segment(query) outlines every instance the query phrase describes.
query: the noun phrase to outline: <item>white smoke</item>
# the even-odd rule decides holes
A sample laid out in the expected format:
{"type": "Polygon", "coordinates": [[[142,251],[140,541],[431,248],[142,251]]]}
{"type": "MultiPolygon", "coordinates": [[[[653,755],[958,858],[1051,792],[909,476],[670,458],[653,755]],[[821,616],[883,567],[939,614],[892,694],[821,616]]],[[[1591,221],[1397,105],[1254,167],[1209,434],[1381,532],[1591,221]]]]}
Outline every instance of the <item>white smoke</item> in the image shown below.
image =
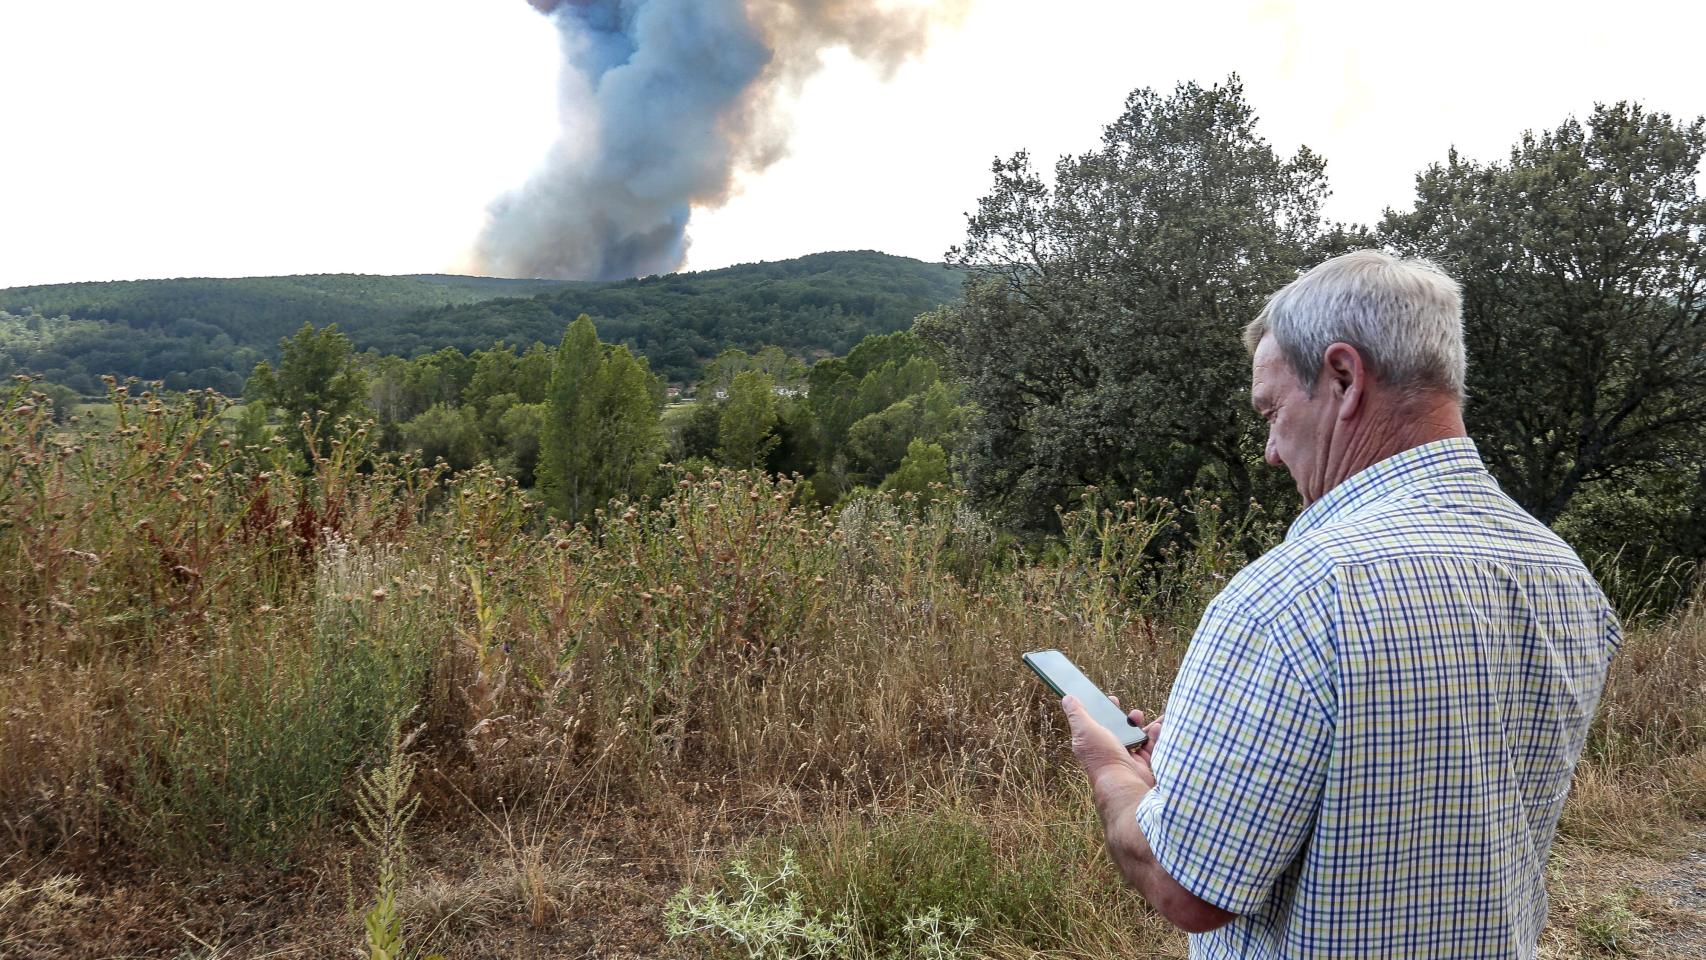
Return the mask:
{"type": "Polygon", "coordinates": [[[868,0],[530,0],[559,30],[564,61],[559,93],[563,130],[541,169],[526,185],[492,203],[489,222],[475,249],[483,272],[500,276],[572,279],[615,279],[673,271],[685,261],[691,210],[725,203],[736,172],[762,170],[785,153],[787,125],[778,106],[779,94],[793,90],[818,68],[821,51],[838,45],[889,72],[925,46],[934,23],[958,19],[968,0],[922,8],[885,6],[868,0]]]}

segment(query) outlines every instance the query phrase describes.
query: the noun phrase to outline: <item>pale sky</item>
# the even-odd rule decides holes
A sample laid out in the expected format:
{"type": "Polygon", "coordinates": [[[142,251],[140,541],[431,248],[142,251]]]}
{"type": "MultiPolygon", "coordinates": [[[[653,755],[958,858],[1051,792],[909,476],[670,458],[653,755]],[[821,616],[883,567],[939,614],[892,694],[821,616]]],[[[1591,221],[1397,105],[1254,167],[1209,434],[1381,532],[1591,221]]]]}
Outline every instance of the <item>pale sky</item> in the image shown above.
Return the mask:
{"type": "MultiPolygon", "coordinates": [[[[482,224],[489,201],[528,178],[555,137],[558,50],[554,28],[522,0],[311,0],[265,5],[215,0],[3,0],[0,24],[0,285],[152,277],[457,271],[482,224]]],[[[1331,218],[1372,223],[1386,206],[1409,206],[1415,174],[1454,145],[1473,160],[1501,159],[1523,130],[1548,128],[1600,101],[1631,99],[1685,119],[1706,113],[1706,87],[1695,50],[1706,31],[1706,5],[1684,2],[1557,3],[1437,2],[1430,5],[1296,2],[1156,3],[1133,0],[974,0],[970,15],[889,79],[837,50],[791,106],[794,130],[789,157],[744,183],[727,207],[694,213],[689,270],[838,249],[870,249],[934,260],[963,238],[964,214],[990,186],[989,161],[1025,147],[1047,168],[1058,154],[1092,148],[1131,90],[1241,75],[1261,133],[1285,154],[1305,143],[1328,159],[1331,218]]]]}

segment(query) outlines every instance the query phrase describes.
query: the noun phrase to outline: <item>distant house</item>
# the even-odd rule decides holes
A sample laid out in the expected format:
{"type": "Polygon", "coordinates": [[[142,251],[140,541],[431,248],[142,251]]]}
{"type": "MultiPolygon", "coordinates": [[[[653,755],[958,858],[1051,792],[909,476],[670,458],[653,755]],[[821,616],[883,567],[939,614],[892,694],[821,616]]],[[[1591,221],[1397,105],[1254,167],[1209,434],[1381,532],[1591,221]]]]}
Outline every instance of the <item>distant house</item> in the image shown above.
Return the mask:
{"type": "MultiPolygon", "coordinates": [[[[808,396],[809,391],[805,386],[779,386],[772,387],[773,395],[791,398],[808,396]]],[[[712,392],[712,398],[717,401],[722,401],[728,399],[728,390],[724,388],[715,388],[712,392]]]]}
{"type": "Polygon", "coordinates": [[[682,387],[671,385],[666,388],[666,399],[673,401],[680,399],[682,395],[682,387]]]}

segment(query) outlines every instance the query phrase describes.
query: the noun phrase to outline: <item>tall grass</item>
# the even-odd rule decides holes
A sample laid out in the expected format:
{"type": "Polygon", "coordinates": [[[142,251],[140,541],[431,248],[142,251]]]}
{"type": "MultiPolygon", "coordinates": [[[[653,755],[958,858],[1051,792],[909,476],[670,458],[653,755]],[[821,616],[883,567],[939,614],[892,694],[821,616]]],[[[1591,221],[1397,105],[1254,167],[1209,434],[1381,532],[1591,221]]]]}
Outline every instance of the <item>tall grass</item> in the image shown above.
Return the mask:
{"type": "Polygon", "coordinates": [[[1704,582],[1689,601],[1669,615],[1634,626],[1610,667],[1604,691],[1560,829],[1577,839],[1624,852],[1657,852],[1687,844],[1693,832],[1687,822],[1706,818],[1706,586],[1704,582]]]}
{"type": "MultiPolygon", "coordinates": [[[[526,925],[557,923],[593,859],[582,831],[632,810],[727,828],[674,861],[680,879],[708,890],[730,881],[721,864],[736,854],[767,871],[793,850],[800,893],[815,910],[850,911],[871,956],[905,942],[920,915],[975,918],[978,952],[1165,955],[1179,946],[1107,867],[1057,706],[1018,660],[1024,650],[1058,647],[1129,705],[1161,710],[1197,612],[1242,562],[1244,545],[1276,531],[1225,523],[1215,504],[1092,495],[1063,517],[1060,544],[1040,560],[1019,554],[955,495],[862,498],[834,512],[806,504],[795,481],[729,471],[672,469],[670,494],[651,504],[611,503],[590,527],[550,524],[524,490],[484,467],[450,477],[416,464],[377,461],[358,427],[330,440],[299,473],[274,448],[236,448],[214,398],[166,399],[115,383],[112,417],[59,426],[23,383],[0,411],[0,756],[0,841],[26,860],[99,862],[117,847],[176,871],[186,859],[264,865],[300,861],[347,833],[361,770],[382,759],[391,728],[408,717],[423,831],[503,822],[518,882],[484,868],[445,889],[480,888],[482,925],[513,895],[526,925]],[[548,854],[566,833],[583,853],[560,862],[548,854]]],[[[1704,814],[1706,617],[1699,607],[1634,630],[1612,673],[1565,829],[1586,842],[1640,844],[1634,810],[1661,805],[1672,823],[1704,814]]],[[[398,910],[426,910],[401,890],[398,910]]]]}
{"type": "Polygon", "coordinates": [[[159,702],[133,714],[135,745],[128,776],[133,831],[165,857],[217,853],[247,859],[279,860],[341,804],[344,777],[384,745],[386,733],[415,708],[434,646],[417,629],[424,622],[422,598],[406,590],[390,599],[387,559],[354,555],[342,540],[329,539],[320,556],[316,601],[311,622],[261,615],[247,632],[211,645],[202,672],[159,702]]]}
{"type": "Polygon", "coordinates": [[[11,842],[24,850],[76,841],[92,848],[122,836],[159,849],[210,851],[228,847],[272,855],[338,796],[339,781],[383,724],[372,715],[402,710],[425,670],[421,633],[389,608],[370,610],[372,592],[354,599],[348,553],[377,557],[406,543],[435,477],[369,469],[364,433],[358,430],[328,445],[306,477],[287,471],[270,450],[238,449],[221,432],[220,399],[205,394],[168,400],[129,384],[112,384],[112,416],[62,429],[26,383],[13,389],[0,416],[0,615],[0,751],[0,801],[11,842]]]}

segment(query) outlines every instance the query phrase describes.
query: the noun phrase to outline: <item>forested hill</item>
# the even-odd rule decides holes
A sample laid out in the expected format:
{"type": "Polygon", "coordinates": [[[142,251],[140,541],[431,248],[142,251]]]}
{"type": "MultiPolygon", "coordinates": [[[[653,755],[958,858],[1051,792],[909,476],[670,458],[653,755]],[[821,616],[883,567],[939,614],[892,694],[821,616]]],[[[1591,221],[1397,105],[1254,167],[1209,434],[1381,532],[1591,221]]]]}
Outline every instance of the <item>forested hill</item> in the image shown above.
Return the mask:
{"type": "Polygon", "coordinates": [[[752,351],[773,344],[796,354],[844,354],[868,334],[893,332],[909,325],[916,316],[958,296],[963,273],[940,265],[869,251],[814,254],[790,260],[616,282],[568,284],[552,292],[525,299],[508,298],[422,312],[405,324],[370,330],[351,327],[349,333],[359,346],[371,345],[383,352],[410,356],[448,345],[467,350],[488,346],[498,337],[516,344],[557,341],[567,323],[583,312],[595,319],[601,340],[628,345],[649,358],[652,368],[672,380],[693,380],[700,364],[730,346],[752,351]]]}
{"type": "Polygon", "coordinates": [[[235,394],[258,360],[276,355],[279,340],[308,322],[320,327],[333,323],[377,329],[406,324],[420,310],[556,289],[561,282],[430,275],[388,277],[346,274],[225,279],[211,278],[94,282],[0,289],[0,373],[28,370],[85,393],[100,393],[100,374],[164,379],[171,388],[208,387],[235,394]]]}
{"type": "Polygon", "coordinates": [[[867,334],[903,328],[917,315],[957,296],[961,274],[940,265],[868,251],[816,254],[791,260],[617,282],[597,283],[425,275],[390,277],[353,275],[100,282],[0,289],[0,373],[28,370],[83,392],[98,392],[101,373],[163,379],[171,389],[208,386],[234,394],[257,361],[276,357],[278,341],[305,322],[320,326],[336,322],[361,349],[412,356],[450,346],[471,350],[500,340],[519,345],[558,341],[566,324],[581,313],[593,315],[604,340],[627,343],[650,358],[654,369],[675,380],[693,379],[700,363],[729,346],[753,349],[773,343],[796,353],[844,353],[867,334]]]}

